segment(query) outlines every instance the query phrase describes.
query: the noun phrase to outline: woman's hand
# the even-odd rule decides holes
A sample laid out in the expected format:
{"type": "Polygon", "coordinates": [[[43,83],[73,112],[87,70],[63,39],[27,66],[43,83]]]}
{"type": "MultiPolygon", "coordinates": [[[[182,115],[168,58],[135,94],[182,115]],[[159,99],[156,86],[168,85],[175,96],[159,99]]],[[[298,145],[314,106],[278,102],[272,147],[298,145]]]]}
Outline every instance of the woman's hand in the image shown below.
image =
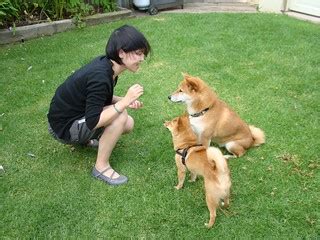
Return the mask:
{"type": "Polygon", "coordinates": [[[142,86],[138,84],[135,84],[128,89],[127,93],[123,99],[127,104],[127,106],[133,105],[136,106],[136,105],[135,101],[143,94],[143,90],[144,91],[142,86]]]}
{"type": "Polygon", "coordinates": [[[128,107],[132,109],[138,109],[142,107],[143,107],[143,103],[138,100],[136,100],[132,102],[128,107]]]}
{"type": "Polygon", "coordinates": [[[120,112],[122,112],[128,107],[135,109],[141,108],[143,105],[140,101],[136,100],[143,94],[143,87],[137,83],[129,88],[126,94],[123,98],[117,97],[114,96],[113,101],[114,104],[116,108],[120,112]]]}

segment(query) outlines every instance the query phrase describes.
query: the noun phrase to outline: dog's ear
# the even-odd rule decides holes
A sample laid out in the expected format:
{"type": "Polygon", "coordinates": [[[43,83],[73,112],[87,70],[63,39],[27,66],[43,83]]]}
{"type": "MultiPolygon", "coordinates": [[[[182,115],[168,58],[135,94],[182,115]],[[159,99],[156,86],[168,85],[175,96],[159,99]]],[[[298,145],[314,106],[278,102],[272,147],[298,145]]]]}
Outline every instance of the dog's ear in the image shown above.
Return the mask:
{"type": "Polygon", "coordinates": [[[180,131],[180,128],[182,124],[182,120],[181,117],[178,117],[177,119],[176,126],[178,131],[180,131]]]}
{"type": "Polygon", "coordinates": [[[192,77],[187,73],[182,73],[182,74],[184,78],[184,79],[192,77]]]}
{"type": "Polygon", "coordinates": [[[197,78],[192,77],[188,76],[190,77],[185,78],[187,85],[190,91],[193,91],[198,92],[199,90],[199,85],[197,79],[197,78]]]}
{"type": "Polygon", "coordinates": [[[176,126],[178,131],[181,132],[183,132],[185,130],[186,126],[187,125],[189,120],[188,121],[188,116],[184,114],[178,117],[176,126]]]}

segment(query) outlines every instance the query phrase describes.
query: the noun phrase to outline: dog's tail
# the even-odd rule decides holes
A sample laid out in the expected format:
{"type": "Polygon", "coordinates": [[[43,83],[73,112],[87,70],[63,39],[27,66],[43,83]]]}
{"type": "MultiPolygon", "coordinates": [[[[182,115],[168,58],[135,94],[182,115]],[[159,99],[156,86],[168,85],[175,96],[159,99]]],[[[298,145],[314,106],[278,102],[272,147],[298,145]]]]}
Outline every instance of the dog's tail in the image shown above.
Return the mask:
{"type": "MultiPolygon", "coordinates": [[[[218,183],[217,188],[210,189],[213,190],[212,195],[216,196],[218,199],[222,199],[227,200],[230,194],[231,181],[230,176],[230,172],[227,161],[222,153],[219,148],[213,147],[209,147],[207,150],[208,161],[211,161],[215,163],[216,168],[216,172],[214,175],[218,178],[218,183]]],[[[228,202],[225,202],[226,205],[228,205],[228,202]]]]}
{"type": "Polygon", "coordinates": [[[208,160],[215,163],[216,168],[218,172],[222,174],[229,171],[228,168],[226,160],[219,148],[213,147],[209,147],[207,150],[207,152],[208,160]]]}
{"type": "Polygon", "coordinates": [[[252,125],[249,125],[250,130],[254,140],[253,146],[258,146],[264,143],[265,143],[265,135],[263,131],[259,128],[256,127],[252,125]]]}

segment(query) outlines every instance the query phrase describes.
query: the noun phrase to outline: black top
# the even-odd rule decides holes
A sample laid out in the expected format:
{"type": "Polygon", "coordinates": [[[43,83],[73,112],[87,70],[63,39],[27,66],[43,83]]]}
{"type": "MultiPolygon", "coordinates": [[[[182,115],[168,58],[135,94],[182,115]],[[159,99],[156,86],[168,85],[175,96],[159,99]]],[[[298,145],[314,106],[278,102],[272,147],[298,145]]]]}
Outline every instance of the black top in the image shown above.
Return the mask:
{"type": "Polygon", "coordinates": [[[112,62],[104,56],[100,56],[95,59],[72,74],[67,80],[58,87],[52,99],[47,117],[51,127],[57,136],[61,139],[68,141],[70,138],[69,130],[73,122],[78,119],[85,117],[88,128],[93,129],[97,124],[104,107],[112,104],[113,90],[117,79],[113,82],[113,77],[112,62]]]}

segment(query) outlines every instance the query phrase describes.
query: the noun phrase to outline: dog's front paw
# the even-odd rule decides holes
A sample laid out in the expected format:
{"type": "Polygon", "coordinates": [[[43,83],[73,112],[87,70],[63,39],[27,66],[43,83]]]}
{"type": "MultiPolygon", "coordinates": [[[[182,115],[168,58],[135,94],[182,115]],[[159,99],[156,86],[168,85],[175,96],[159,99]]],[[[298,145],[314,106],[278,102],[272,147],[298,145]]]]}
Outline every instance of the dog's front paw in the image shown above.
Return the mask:
{"type": "Polygon", "coordinates": [[[212,227],[214,223],[205,223],[205,225],[208,229],[212,228],[212,227]]]}
{"type": "Polygon", "coordinates": [[[182,184],[179,184],[176,186],[175,187],[176,190],[180,190],[183,186],[182,184]]]}
{"type": "Polygon", "coordinates": [[[197,178],[196,174],[195,176],[192,176],[189,181],[190,182],[195,182],[197,178]]]}
{"type": "Polygon", "coordinates": [[[197,174],[191,172],[191,174],[189,182],[195,182],[197,178],[197,174]]]}
{"type": "Polygon", "coordinates": [[[237,158],[237,156],[233,155],[223,155],[226,160],[233,159],[233,158],[237,158]]]}
{"type": "Polygon", "coordinates": [[[229,198],[225,198],[221,203],[221,206],[224,208],[228,208],[230,203],[230,199],[229,198]]]}

